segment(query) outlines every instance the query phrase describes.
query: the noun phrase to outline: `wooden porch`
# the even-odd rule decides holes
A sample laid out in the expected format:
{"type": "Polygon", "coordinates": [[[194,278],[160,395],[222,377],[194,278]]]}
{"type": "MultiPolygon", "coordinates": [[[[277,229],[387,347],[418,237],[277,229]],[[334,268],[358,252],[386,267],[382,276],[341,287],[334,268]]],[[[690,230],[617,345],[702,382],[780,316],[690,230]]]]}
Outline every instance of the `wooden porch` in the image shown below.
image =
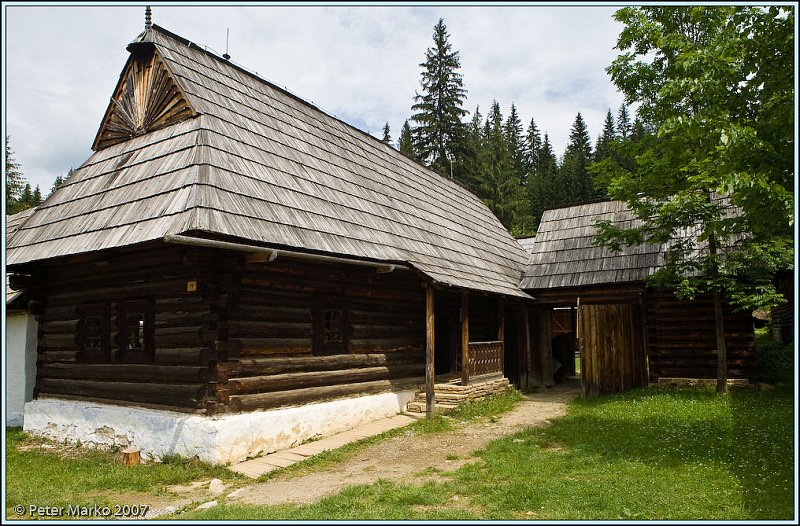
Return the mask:
{"type": "Polygon", "coordinates": [[[473,402],[508,390],[510,383],[504,375],[505,331],[505,303],[502,297],[497,298],[496,322],[491,331],[484,330],[476,336],[482,341],[470,341],[470,298],[468,292],[462,292],[456,303],[451,306],[447,314],[458,320],[451,327],[454,336],[446,344],[437,346],[437,336],[433,286],[428,286],[426,292],[426,385],[406,407],[409,412],[426,413],[430,418],[437,409],[453,409],[461,403],[473,402]],[[436,374],[437,354],[449,364],[449,371],[436,374]]]}
{"type": "MultiPolygon", "coordinates": [[[[442,375],[434,385],[434,395],[435,400],[434,411],[450,411],[456,408],[461,404],[479,401],[491,396],[507,392],[510,387],[510,381],[500,373],[477,376],[467,385],[462,385],[460,375],[442,375]]],[[[426,414],[426,394],[424,390],[420,390],[412,401],[407,404],[407,413],[426,414]]]]}

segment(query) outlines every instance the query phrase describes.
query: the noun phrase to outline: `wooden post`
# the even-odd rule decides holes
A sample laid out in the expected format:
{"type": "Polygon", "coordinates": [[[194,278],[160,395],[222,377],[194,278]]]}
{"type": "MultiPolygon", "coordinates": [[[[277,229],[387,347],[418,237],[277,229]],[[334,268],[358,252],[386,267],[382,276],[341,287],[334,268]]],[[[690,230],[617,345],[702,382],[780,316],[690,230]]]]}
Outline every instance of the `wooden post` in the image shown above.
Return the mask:
{"type": "Polygon", "coordinates": [[[504,335],[505,335],[505,303],[502,296],[498,298],[498,325],[497,340],[500,341],[500,370],[501,374],[505,375],[504,363],[505,347],[504,335]]]}
{"type": "Polygon", "coordinates": [[[469,299],[468,292],[462,292],[461,301],[461,341],[462,363],[462,378],[461,382],[464,387],[469,384],[469,363],[470,359],[469,348],[469,299]]]}
{"type": "Polygon", "coordinates": [[[522,362],[524,374],[524,388],[529,388],[532,383],[530,379],[531,369],[531,345],[530,316],[527,304],[522,306],[523,326],[524,343],[521,350],[524,354],[522,362]]]}
{"type": "Polygon", "coordinates": [[[582,398],[586,398],[586,384],[587,380],[586,376],[588,371],[586,360],[587,360],[583,343],[582,325],[583,321],[582,313],[582,309],[580,301],[580,297],[578,297],[576,307],[576,338],[578,345],[580,360],[580,390],[582,398]]]}
{"type": "Polygon", "coordinates": [[[428,419],[433,418],[435,401],[434,382],[435,369],[434,365],[435,345],[435,330],[434,307],[434,291],[431,283],[426,288],[426,384],[425,388],[426,394],[426,411],[428,419]]]}

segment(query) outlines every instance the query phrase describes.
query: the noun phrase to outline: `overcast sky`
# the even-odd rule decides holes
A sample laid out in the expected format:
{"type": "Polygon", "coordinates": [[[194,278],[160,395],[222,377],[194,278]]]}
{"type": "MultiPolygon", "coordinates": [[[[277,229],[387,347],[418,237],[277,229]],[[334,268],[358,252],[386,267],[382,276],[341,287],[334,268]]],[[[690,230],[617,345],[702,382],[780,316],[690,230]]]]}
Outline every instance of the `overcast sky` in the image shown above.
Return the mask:
{"type": "MultiPolygon", "coordinates": [[[[432,45],[433,27],[441,16],[445,21],[454,50],[459,50],[470,113],[479,105],[484,118],[493,99],[499,101],[504,118],[514,102],[526,128],[532,117],[550,137],[557,155],[562,155],[575,114],[581,112],[595,141],[609,106],[615,114],[623,100],[604,71],[618,53],[613,49],[622,26],[611,18],[617,7],[573,6],[550,7],[536,6],[324,6],[224,5],[168,5],[152,3],[153,22],[191,41],[222,54],[226,45],[226,29],[230,29],[229,52],[231,60],[362,130],[379,137],[384,123],[388,121],[395,142],[404,120],[408,118],[426,49],[432,45]]],[[[144,29],[143,5],[83,6],[16,5],[5,3],[4,8],[4,128],[26,179],[47,194],[55,177],[84,162],[128,55],[124,47],[144,29]]]]}

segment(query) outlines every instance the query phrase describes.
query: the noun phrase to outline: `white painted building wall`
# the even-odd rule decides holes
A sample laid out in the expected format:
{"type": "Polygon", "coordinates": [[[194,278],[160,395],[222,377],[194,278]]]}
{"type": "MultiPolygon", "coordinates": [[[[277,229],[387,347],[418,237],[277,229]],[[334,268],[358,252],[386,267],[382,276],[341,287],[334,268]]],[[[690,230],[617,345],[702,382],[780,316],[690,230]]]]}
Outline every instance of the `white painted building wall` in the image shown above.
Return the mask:
{"type": "Polygon", "coordinates": [[[19,426],[23,425],[24,404],[32,399],[36,373],[37,331],[37,323],[34,316],[24,312],[7,311],[6,318],[6,391],[5,395],[6,411],[6,426],[19,426]]]}
{"type": "Polygon", "coordinates": [[[62,441],[77,442],[91,446],[137,446],[145,458],[158,459],[166,455],[176,454],[189,458],[197,457],[204,461],[215,464],[235,463],[260,454],[266,454],[296,446],[308,440],[342,432],[365,423],[395,415],[405,410],[406,404],[415,396],[416,390],[365,396],[273,410],[215,416],[211,417],[159,410],[52,398],[40,398],[25,404],[24,431],[62,441]]]}

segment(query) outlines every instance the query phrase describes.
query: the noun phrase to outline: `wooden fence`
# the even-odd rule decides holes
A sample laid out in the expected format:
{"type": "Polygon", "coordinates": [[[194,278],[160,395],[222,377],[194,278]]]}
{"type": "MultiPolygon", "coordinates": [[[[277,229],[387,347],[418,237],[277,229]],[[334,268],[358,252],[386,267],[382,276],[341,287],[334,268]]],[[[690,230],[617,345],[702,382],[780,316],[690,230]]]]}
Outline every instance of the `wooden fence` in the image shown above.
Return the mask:
{"type": "Polygon", "coordinates": [[[466,376],[467,380],[471,377],[503,372],[503,357],[504,347],[502,341],[489,341],[485,342],[469,342],[468,346],[469,354],[467,372],[466,376]]]}

